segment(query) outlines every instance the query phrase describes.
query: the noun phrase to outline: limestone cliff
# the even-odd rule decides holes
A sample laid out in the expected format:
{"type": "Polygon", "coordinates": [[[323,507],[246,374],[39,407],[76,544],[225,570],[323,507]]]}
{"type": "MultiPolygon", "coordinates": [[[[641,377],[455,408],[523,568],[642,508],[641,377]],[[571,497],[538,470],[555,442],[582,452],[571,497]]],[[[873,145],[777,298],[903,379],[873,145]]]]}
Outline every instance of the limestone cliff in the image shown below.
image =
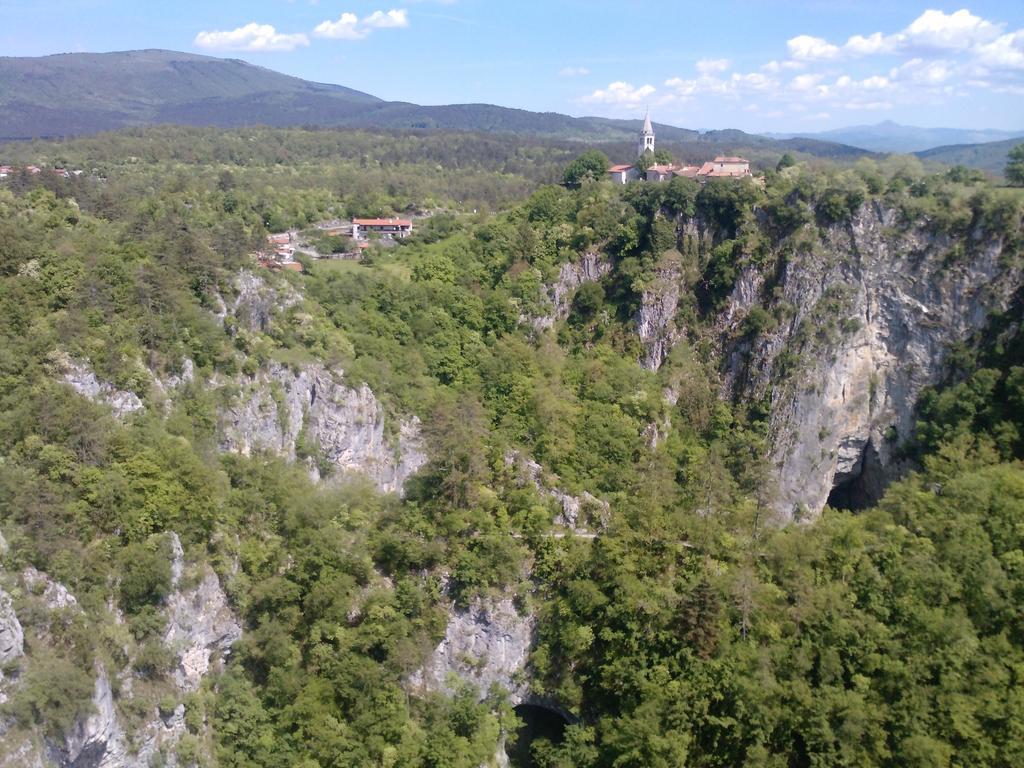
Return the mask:
{"type": "Polygon", "coordinates": [[[535,617],[520,614],[509,597],[501,599],[478,599],[466,610],[452,610],[444,638],[431,655],[423,669],[411,677],[410,686],[413,690],[450,691],[454,679],[474,686],[482,699],[494,684],[508,691],[513,705],[521,703],[528,696],[527,680],[522,674],[532,642],[535,617]]]}
{"type": "MultiPolygon", "coordinates": [[[[177,766],[176,747],[186,731],[184,704],[179,699],[165,712],[154,703],[135,702],[138,679],[130,664],[113,677],[105,662],[97,660],[92,670],[93,688],[89,712],[74,722],[59,741],[45,736],[42,729],[25,728],[11,720],[0,719],[0,768],[35,766],[42,768],[131,768],[155,764],[177,766]],[[135,715],[129,721],[122,708],[130,703],[135,715]],[[148,706],[150,711],[137,721],[148,706]],[[116,679],[118,691],[111,684],[116,679]]],[[[241,635],[241,625],[231,609],[216,575],[205,565],[187,565],[177,535],[169,534],[174,588],[162,607],[167,624],[163,640],[176,665],[168,682],[182,694],[197,690],[205,676],[219,671],[219,662],[241,635]],[[187,587],[183,575],[191,569],[187,587]]],[[[7,592],[0,589],[0,662],[6,666],[16,663],[13,679],[0,680],[0,698],[16,696],[21,679],[34,660],[22,650],[28,633],[37,647],[52,642],[46,629],[51,614],[59,620],[64,611],[84,616],[76,597],[63,585],[32,567],[25,568],[17,581],[5,574],[4,581],[21,595],[35,624],[23,630],[7,592]]],[[[88,622],[121,622],[120,615],[113,609],[109,615],[86,617],[88,622]]],[[[124,648],[130,659],[133,651],[124,648]]]]}
{"type": "Polygon", "coordinates": [[[1005,308],[1021,281],[1021,271],[1004,257],[1001,238],[976,229],[965,246],[920,224],[902,224],[896,211],[875,201],[862,206],[849,224],[830,227],[812,248],[800,248],[774,272],[749,268],[741,272],[720,321],[727,339],[723,351],[727,388],[736,399],[771,401],[772,459],[778,471],[777,511],[785,519],[819,513],[835,488],[834,502],[855,507],[875,501],[889,479],[898,474],[897,447],[912,434],[915,403],[923,388],[938,383],[949,346],[982,329],[992,312],[1005,308]],[[737,338],[736,325],[761,302],[781,323],[753,339],[737,338]]]}
{"type": "Polygon", "coordinates": [[[570,312],[572,299],[576,290],[585,282],[596,282],[611,271],[612,263],[604,254],[592,252],[583,253],[578,262],[569,262],[561,265],[558,278],[544,288],[545,294],[550,310],[543,315],[534,318],[530,321],[534,329],[539,332],[552,327],[558,322],[567,318],[570,312]]]}
{"type": "Polygon", "coordinates": [[[394,437],[387,434],[383,407],[366,384],[355,388],[344,385],[340,371],[330,370],[319,364],[307,364],[294,369],[278,363],[270,363],[242,385],[242,391],[221,417],[222,449],[247,455],[255,451],[269,451],[292,460],[317,457],[322,461],[310,461],[311,472],[319,478],[324,468],[342,474],[357,472],[367,475],[382,491],[400,491],[407,478],[426,462],[419,434],[419,421],[414,418],[401,422],[394,437]]]}
{"type": "Polygon", "coordinates": [[[676,315],[679,304],[682,274],[678,253],[671,253],[664,258],[656,270],[654,278],[642,293],[640,307],[635,317],[636,329],[644,348],[639,363],[649,370],[658,370],[667,357],[672,347],[682,334],[676,323],[676,315]]]}

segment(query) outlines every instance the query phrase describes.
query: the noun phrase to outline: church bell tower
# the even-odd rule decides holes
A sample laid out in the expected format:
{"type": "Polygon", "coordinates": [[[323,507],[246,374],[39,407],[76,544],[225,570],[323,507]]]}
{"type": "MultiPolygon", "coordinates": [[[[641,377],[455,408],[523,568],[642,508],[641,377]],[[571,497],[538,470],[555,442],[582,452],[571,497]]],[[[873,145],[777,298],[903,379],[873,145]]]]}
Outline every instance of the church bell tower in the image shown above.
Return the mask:
{"type": "Polygon", "coordinates": [[[642,156],[647,150],[653,153],[655,145],[655,134],[651,123],[648,109],[645,115],[644,124],[641,133],[638,145],[638,156],[642,156]]]}

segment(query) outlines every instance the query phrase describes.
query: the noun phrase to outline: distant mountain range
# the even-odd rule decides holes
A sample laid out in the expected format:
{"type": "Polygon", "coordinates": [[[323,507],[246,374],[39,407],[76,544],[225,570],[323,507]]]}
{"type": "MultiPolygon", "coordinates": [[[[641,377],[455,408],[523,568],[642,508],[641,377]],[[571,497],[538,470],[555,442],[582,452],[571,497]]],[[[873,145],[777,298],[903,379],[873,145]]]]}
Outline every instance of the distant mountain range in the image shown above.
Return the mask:
{"type": "Polygon", "coordinates": [[[1024,141],[1024,129],[1017,131],[1006,131],[982,129],[928,128],[901,125],[892,121],[885,121],[874,125],[854,126],[813,133],[772,133],[767,135],[774,138],[785,139],[801,137],[845,144],[875,152],[888,153],[920,153],[940,147],[997,142],[1015,138],[1024,141]]]}
{"type": "MultiPolygon", "coordinates": [[[[0,57],[0,140],[81,136],[106,130],[166,123],[199,126],[240,127],[249,125],[383,128],[398,130],[459,130],[529,135],[547,139],[605,143],[611,157],[630,157],[641,121],[571,116],[549,112],[541,113],[487,104],[463,104],[432,106],[386,101],[352,88],[303,80],[241,61],[163,50],[142,50],[110,53],[75,53],[29,58],[0,57]]],[[[673,150],[681,159],[698,160],[714,153],[744,151],[764,162],[786,151],[848,160],[878,152],[913,152],[938,162],[960,162],[1000,174],[1006,158],[1002,143],[1014,135],[1008,132],[918,128],[888,122],[810,134],[750,134],[737,130],[698,131],[655,123],[659,142],[673,150]],[[959,146],[983,141],[1000,143],[980,145],[977,149],[959,146]]]]}
{"type": "Polygon", "coordinates": [[[962,165],[979,169],[998,176],[1003,174],[1008,158],[1009,151],[1015,146],[1024,142],[1024,136],[1007,140],[975,144],[962,144],[936,147],[915,154],[923,160],[952,165],[962,165]]]}
{"type": "MultiPolygon", "coordinates": [[[[252,125],[377,127],[404,130],[460,130],[534,135],[552,139],[621,143],[617,151],[629,153],[641,121],[540,113],[485,104],[425,106],[402,102],[389,102],[352,88],[306,81],[241,61],[162,50],[143,50],[111,53],[75,53],[32,58],[0,57],[0,139],[47,138],[82,135],[120,128],[164,123],[228,127],[252,125]]],[[[823,157],[857,158],[866,151],[814,138],[773,139],[733,130],[700,132],[657,123],[658,140],[695,159],[709,153],[750,148],[773,152],[796,151],[823,157]]]]}

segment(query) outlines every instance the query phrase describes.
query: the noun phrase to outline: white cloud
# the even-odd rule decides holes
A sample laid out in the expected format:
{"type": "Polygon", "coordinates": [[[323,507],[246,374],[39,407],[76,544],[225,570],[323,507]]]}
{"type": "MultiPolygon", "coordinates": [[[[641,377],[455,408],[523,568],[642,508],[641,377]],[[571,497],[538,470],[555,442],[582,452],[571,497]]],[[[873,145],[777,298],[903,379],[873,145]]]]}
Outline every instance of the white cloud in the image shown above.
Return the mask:
{"type": "Polygon", "coordinates": [[[880,31],[867,36],[855,35],[851,36],[843,47],[843,52],[854,56],[865,56],[889,52],[893,50],[898,41],[896,36],[885,36],[880,31]]]}
{"type": "Polygon", "coordinates": [[[224,51],[271,52],[291,51],[296,48],[310,45],[308,37],[301,33],[286,34],[277,32],[274,26],[267,24],[259,24],[253,22],[230,31],[200,31],[195,38],[192,45],[202,49],[224,51]]]}
{"type": "Polygon", "coordinates": [[[790,87],[794,90],[799,91],[808,91],[815,87],[824,77],[819,74],[802,74],[793,78],[790,83],[790,87]]]}
{"type": "Polygon", "coordinates": [[[407,11],[403,9],[397,10],[393,9],[385,12],[379,10],[375,11],[367,17],[362,20],[362,26],[369,28],[405,28],[409,26],[407,15],[407,11]]]}
{"type": "Polygon", "coordinates": [[[977,53],[979,62],[986,66],[1002,69],[1024,69],[1024,30],[1018,30],[1017,32],[1001,36],[992,42],[979,47],[977,53]]]}
{"type": "Polygon", "coordinates": [[[920,58],[914,58],[897,67],[890,70],[889,76],[892,80],[896,80],[924,86],[937,86],[949,80],[953,74],[953,65],[949,62],[940,60],[930,61],[920,58]]]}
{"type": "Polygon", "coordinates": [[[794,60],[809,61],[834,58],[839,55],[840,51],[839,47],[821,38],[805,35],[801,35],[787,40],[787,46],[790,55],[794,60]]]}
{"type": "Polygon", "coordinates": [[[321,38],[344,40],[357,40],[365,38],[375,29],[382,29],[405,28],[409,26],[408,16],[406,10],[375,11],[360,20],[356,14],[349,12],[343,12],[337,21],[326,20],[317,25],[314,30],[314,35],[321,38]]]}
{"type": "Polygon", "coordinates": [[[952,50],[972,48],[974,45],[994,40],[999,34],[1002,27],[972,14],[965,8],[950,14],[946,14],[939,10],[926,10],[904,30],[903,36],[910,45],[952,50]]]}
{"type": "Polygon", "coordinates": [[[727,71],[731,65],[731,61],[726,58],[722,58],[714,59],[706,58],[697,61],[696,66],[697,71],[702,74],[709,74],[727,71]]]}
{"type": "Polygon", "coordinates": [[[314,36],[331,39],[338,39],[355,40],[364,38],[369,32],[359,27],[358,17],[354,13],[344,12],[337,21],[325,20],[315,27],[314,36]]]}
{"type": "Polygon", "coordinates": [[[804,68],[806,65],[802,62],[791,60],[772,60],[761,66],[761,69],[770,73],[777,73],[783,70],[795,70],[804,68]]]}
{"type": "Polygon", "coordinates": [[[637,105],[656,92],[656,88],[648,84],[636,87],[629,83],[621,81],[617,81],[609,84],[606,89],[598,89],[588,96],[583,97],[582,101],[589,103],[600,103],[620,106],[631,105],[637,105]]]}
{"type": "Polygon", "coordinates": [[[559,75],[563,77],[571,77],[584,76],[590,74],[590,70],[585,67],[575,67],[569,66],[559,70],[559,75]]]}

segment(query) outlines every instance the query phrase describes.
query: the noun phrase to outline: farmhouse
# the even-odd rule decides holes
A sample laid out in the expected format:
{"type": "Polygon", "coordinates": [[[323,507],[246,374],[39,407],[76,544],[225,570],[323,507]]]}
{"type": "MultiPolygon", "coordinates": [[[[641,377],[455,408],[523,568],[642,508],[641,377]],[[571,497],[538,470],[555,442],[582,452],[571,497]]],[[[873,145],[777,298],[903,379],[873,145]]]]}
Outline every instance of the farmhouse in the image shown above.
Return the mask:
{"type": "Polygon", "coordinates": [[[365,240],[370,234],[375,234],[384,239],[406,238],[412,231],[412,221],[407,219],[398,219],[386,218],[369,219],[355,218],[352,222],[352,238],[358,240],[365,240]]]}

